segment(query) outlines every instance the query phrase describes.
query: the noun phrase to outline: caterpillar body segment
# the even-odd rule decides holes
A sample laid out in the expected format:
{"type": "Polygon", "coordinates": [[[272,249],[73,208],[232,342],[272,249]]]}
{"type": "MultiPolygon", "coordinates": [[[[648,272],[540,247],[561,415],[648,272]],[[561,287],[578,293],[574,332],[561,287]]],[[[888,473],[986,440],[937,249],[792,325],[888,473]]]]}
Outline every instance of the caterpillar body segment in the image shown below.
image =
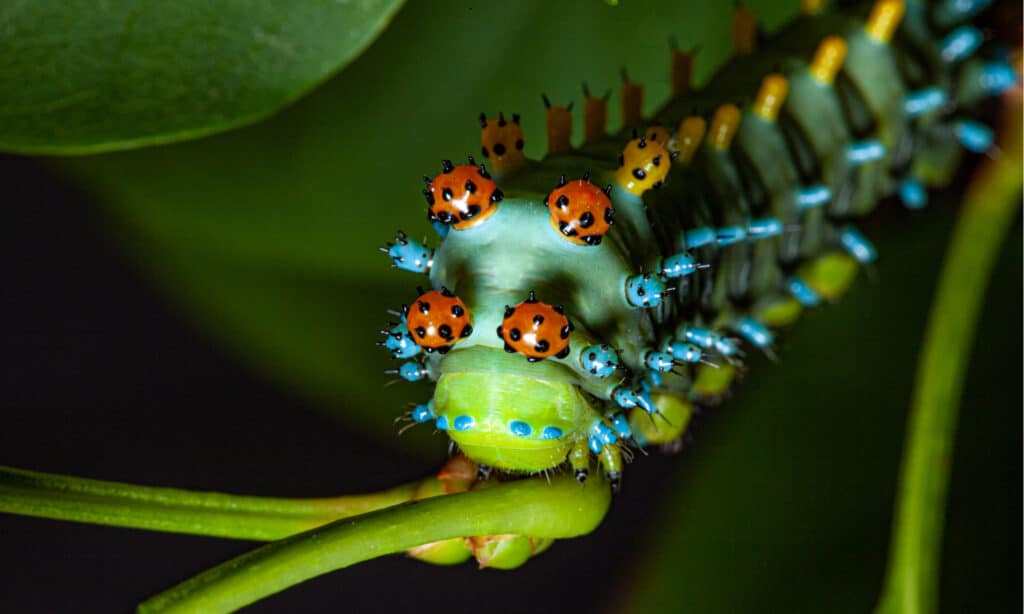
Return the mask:
{"type": "Polygon", "coordinates": [[[829,12],[816,2],[776,35],[760,40],[754,24],[741,15],[740,53],[699,90],[689,83],[692,55],[673,50],[674,97],[650,119],[642,118],[642,88],[623,75],[623,130],[605,135],[605,99],[584,91],[584,143],[572,146],[568,107],[548,106],[549,155],[537,162],[524,157],[518,119],[481,117],[482,149],[495,177],[473,165],[445,165],[427,188],[431,219],[442,224],[443,241],[433,251],[405,239],[384,248],[398,268],[427,273],[446,310],[441,315],[408,311],[406,326],[392,325],[383,344],[397,357],[415,359],[398,373],[437,381],[433,400],[414,409],[414,422],[431,422],[475,462],[509,472],[539,472],[568,463],[580,481],[599,467],[617,485],[629,447],[668,444],[682,436],[695,406],[721,398],[734,380],[746,351],[774,355],[777,328],[791,324],[801,312],[838,299],[852,283],[859,266],[872,264],[878,255],[854,221],[897,192],[908,206],[923,207],[925,185],[943,179],[962,150],[987,151],[992,131],[961,115],[965,106],[1016,83],[1001,64],[980,59],[986,48],[965,22],[977,7],[883,0],[845,13],[829,12]],[[412,339],[424,352],[407,347],[412,339]]]}

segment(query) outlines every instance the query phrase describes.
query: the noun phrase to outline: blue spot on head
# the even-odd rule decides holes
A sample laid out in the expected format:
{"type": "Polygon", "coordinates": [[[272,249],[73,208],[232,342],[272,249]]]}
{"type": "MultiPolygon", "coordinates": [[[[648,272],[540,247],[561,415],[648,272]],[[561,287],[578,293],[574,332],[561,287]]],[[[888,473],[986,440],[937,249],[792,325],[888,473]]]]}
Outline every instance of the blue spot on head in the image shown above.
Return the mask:
{"type": "Polygon", "coordinates": [[[449,426],[448,418],[443,415],[438,417],[435,421],[435,427],[439,430],[448,430],[449,426]]]}
{"type": "Polygon", "coordinates": [[[509,428],[512,433],[517,436],[524,437],[530,436],[532,432],[532,428],[528,423],[518,420],[514,420],[509,423],[509,428]]]}
{"type": "Polygon", "coordinates": [[[453,426],[456,431],[465,431],[470,429],[474,424],[474,419],[470,416],[462,415],[455,418],[452,423],[453,426]]]}
{"type": "Polygon", "coordinates": [[[563,432],[560,428],[552,426],[548,426],[543,429],[541,436],[541,439],[549,440],[553,439],[557,439],[563,436],[563,432]]]}

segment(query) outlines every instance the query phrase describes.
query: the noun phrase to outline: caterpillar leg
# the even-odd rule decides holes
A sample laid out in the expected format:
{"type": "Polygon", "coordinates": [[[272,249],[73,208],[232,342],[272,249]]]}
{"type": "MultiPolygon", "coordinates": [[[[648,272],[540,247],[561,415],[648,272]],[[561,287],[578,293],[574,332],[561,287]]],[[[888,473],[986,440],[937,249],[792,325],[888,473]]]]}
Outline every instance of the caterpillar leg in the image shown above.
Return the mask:
{"type": "Polygon", "coordinates": [[[601,451],[598,457],[603,470],[607,476],[613,493],[617,493],[620,490],[623,467],[623,458],[619,446],[604,446],[601,451]]]}

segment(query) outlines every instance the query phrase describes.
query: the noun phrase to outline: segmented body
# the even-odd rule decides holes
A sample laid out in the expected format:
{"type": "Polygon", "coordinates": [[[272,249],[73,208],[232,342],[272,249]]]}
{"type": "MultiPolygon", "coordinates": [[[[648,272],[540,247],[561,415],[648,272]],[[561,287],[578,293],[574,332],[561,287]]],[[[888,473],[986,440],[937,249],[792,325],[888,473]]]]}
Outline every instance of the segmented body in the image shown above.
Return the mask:
{"type": "MultiPolygon", "coordinates": [[[[975,59],[981,33],[961,24],[982,8],[983,2],[922,3],[881,0],[874,5],[839,13],[818,11],[816,6],[751,52],[739,54],[700,90],[690,90],[691,54],[673,50],[673,98],[649,120],[640,116],[642,89],[627,80],[623,87],[623,131],[605,136],[603,99],[587,95],[584,103],[586,143],[572,148],[570,108],[547,106],[550,155],[538,162],[524,157],[519,119],[481,117],[483,166],[445,164],[441,174],[424,180],[431,219],[444,239],[433,253],[400,233],[398,244],[384,248],[399,268],[429,274],[432,287],[450,289],[472,317],[471,333],[433,337],[425,363],[402,368],[414,377],[439,381],[433,401],[415,408],[411,418],[447,431],[472,459],[510,471],[539,471],[568,461],[583,479],[595,456],[615,481],[622,470],[621,446],[669,442],[683,433],[692,405],[726,391],[744,348],[772,352],[775,329],[792,323],[802,310],[837,298],[851,282],[858,266],[875,260],[874,249],[853,223],[894,192],[910,207],[923,207],[924,185],[949,176],[962,148],[983,152],[992,140],[986,128],[956,115],[985,95],[1000,92],[1016,80],[1006,64],[975,59]]],[[[402,323],[386,331],[388,347],[398,359],[418,356],[414,325],[402,323]]],[[[755,48],[747,15],[738,15],[736,49],[741,52],[755,48]]]]}

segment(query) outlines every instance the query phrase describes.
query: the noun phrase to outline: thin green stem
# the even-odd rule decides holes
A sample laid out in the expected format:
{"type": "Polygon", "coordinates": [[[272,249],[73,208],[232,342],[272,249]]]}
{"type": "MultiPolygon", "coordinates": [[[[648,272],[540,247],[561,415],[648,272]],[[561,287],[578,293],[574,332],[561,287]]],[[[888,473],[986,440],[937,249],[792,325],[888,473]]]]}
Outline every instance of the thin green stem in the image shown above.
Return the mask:
{"type": "Polygon", "coordinates": [[[143,603],[139,612],[202,612],[212,614],[234,610],[311,578],[367,560],[436,541],[464,536],[507,534],[518,534],[550,538],[574,537],[590,532],[600,524],[610,503],[610,494],[607,482],[595,478],[582,486],[568,476],[560,476],[550,481],[537,477],[455,495],[433,498],[401,505],[340,521],[267,545],[207,571],[143,603]]]}
{"type": "Polygon", "coordinates": [[[317,499],[289,499],[243,496],[141,486],[36,472],[0,466],[0,512],[90,523],[179,533],[265,541],[280,539],[338,519],[354,516],[410,500],[419,483],[410,483],[377,493],[317,499]]]}
{"type": "Polygon", "coordinates": [[[907,430],[886,583],[875,614],[929,614],[937,610],[940,561],[946,497],[961,390],[977,320],[994,264],[1019,206],[1021,190],[1020,107],[1016,106],[1004,132],[1013,142],[1003,144],[1003,155],[983,165],[971,184],[944,263],[921,354],[907,430]]]}

